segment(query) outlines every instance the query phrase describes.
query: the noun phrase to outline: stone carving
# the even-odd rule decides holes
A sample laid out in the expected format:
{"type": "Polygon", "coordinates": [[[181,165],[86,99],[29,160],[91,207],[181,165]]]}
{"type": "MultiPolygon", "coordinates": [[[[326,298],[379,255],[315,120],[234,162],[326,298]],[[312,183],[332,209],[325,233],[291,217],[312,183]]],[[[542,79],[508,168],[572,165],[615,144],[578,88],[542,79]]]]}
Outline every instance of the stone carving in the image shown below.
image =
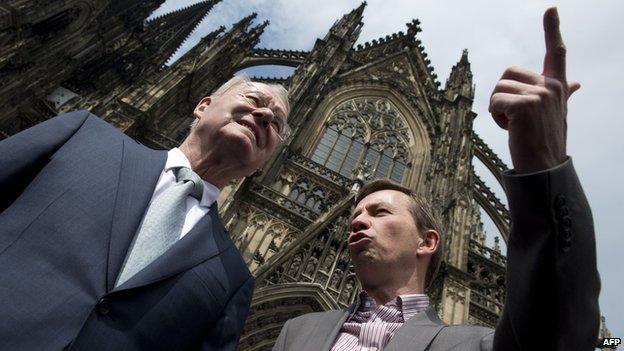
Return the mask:
{"type": "Polygon", "coordinates": [[[291,277],[295,277],[301,265],[301,260],[302,262],[301,255],[302,254],[297,254],[294,258],[288,273],[291,277]]]}
{"type": "Polygon", "coordinates": [[[304,274],[311,277],[313,274],[318,264],[318,260],[315,256],[311,256],[313,257],[310,257],[305,270],[304,274]]]}
{"type": "Polygon", "coordinates": [[[330,249],[327,255],[324,260],[322,267],[322,268],[325,272],[329,272],[334,261],[335,257],[335,249],[332,247],[330,247],[330,249]]]}
{"type": "Polygon", "coordinates": [[[356,169],[365,162],[369,164],[374,172],[373,178],[390,178],[400,182],[408,166],[410,157],[407,146],[411,138],[405,119],[391,101],[382,97],[371,98],[367,97],[349,99],[335,108],[327,122],[325,131],[312,154],[312,160],[338,172],[344,176],[352,177],[357,176],[356,169]]]}

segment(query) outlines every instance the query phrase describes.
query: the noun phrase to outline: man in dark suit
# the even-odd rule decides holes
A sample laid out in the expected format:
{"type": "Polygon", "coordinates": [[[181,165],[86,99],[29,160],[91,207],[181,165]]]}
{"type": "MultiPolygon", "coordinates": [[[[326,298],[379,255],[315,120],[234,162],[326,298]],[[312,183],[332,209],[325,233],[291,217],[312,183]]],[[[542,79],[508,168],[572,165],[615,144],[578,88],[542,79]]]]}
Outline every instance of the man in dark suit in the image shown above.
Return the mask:
{"type": "Polygon", "coordinates": [[[286,116],[289,110],[286,91],[280,86],[250,82],[247,77],[235,77],[210,96],[201,100],[194,111],[195,121],[188,136],[180,147],[167,151],[152,150],[131,139],[87,111],[74,112],[56,117],[0,142],[0,317],[0,350],[234,350],[248,312],[254,280],[219,219],[216,199],[220,189],[234,179],[251,174],[270,157],[280,140],[287,136],[286,116]]]}
{"type": "Polygon", "coordinates": [[[441,321],[423,291],[433,277],[442,255],[441,231],[427,203],[411,190],[387,181],[377,181],[364,186],[359,192],[351,219],[349,247],[356,274],[363,288],[355,304],[345,310],[309,314],[287,321],[273,349],[302,351],[323,350],[341,351],[356,350],[505,350],[593,350],[599,329],[598,297],[600,285],[596,264],[595,241],[590,210],[570,160],[566,155],[566,128],[567,98],[581,85],[567,82],[565,74],[565,51],[559,30],[559,20],[555,7],[546,11],[544,18],[546,53],[542,75],[515,67],[507,69],[492,93],[489,109],[496,122],[509,132],[509,143],[514,169],[503,176],[512,218],[507,257],[507,295],[504,311],[495,330],[476,326],[448,326],[441,321]]]}

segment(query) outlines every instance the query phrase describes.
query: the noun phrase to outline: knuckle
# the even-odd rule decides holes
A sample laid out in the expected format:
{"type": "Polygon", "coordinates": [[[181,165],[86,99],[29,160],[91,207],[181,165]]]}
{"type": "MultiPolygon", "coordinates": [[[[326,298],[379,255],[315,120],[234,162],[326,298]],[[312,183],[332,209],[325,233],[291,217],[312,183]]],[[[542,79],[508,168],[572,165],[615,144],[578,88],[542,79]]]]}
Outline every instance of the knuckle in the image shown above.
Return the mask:
{"type": "Polygon", "coordinates": [[[545,99],[550,97],[551,95],[552,94],[550,90],[545,87],[538,87],[536,91],[536,96],[537,94],[540,98],[541,99],[545,99]]]}
{"type": "Polygon", "coordinates": [[[542,105],[544,98],[538,95],[531,95],[527,97],[529,98],[524,99],[525,103],[525,107],[533,109],[538,108],[542,105]]]}
{"type": "Polygon", "coordinates": [[[567,50],[564,44],[562,43],[560,43],[553,48],[553,53],[556,55],[561,56],[565,56],[567,52],[567,50]]]}
{"type": "Polygon", "coordinates": [[[566,88],[562,82],[556,79],[546,79],[545,83],[545,87],[549,92],[554,91],[555,93],[560,95],[564,93],[566,88]]]}
{"type": "Polygon", "coordinates": [[[493,91],[493,94],[503,90],[506,86],[506,80],[502,79],[496,83],[496,84],[493,91]]]}
{"type": "Polygon", "coordinates": [[[503,77],[515,76],[519,71],[520,73],[520,67],[516,66],[511,66],[507,68],[506,68],[503,74],[503,77]]]}
{"type": "Polygon", "coordinates": [[[526,95],[516,100],[514,104],[510,107],[515,111],[531,111],[539,108],[542,104],[543,99],[538,95],[534,94],[532,95],[526,95]]]}

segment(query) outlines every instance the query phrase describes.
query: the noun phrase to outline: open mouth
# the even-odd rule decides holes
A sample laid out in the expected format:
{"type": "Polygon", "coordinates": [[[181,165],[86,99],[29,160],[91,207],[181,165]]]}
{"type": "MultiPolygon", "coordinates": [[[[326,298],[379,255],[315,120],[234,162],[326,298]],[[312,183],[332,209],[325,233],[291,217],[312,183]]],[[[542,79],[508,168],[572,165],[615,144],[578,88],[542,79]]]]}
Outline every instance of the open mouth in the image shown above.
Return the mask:
{"type": "Polygon", "coordinates": [[[243,120],[238,121],[238,125],[239,124],[246,128],[251,132],[254,137],[254,140],[256,144],[256,146],[259,146],[259,136],[255,128],[255,126],[247,121],[243,120]]]}

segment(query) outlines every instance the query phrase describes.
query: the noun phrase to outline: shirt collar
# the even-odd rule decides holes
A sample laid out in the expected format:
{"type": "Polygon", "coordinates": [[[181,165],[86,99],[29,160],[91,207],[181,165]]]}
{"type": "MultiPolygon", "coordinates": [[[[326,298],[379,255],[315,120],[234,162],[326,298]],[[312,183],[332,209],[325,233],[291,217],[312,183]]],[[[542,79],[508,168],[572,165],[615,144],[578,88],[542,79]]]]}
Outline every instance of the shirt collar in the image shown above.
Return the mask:
{"type": "MultiPolygon", "coordinates": [[[[394,300],[389,301],[385,306],[396,306],[401,312],[403,316],[403,320],[406,321],[416,314],[427,309],[429,306],[429,299],[427,295],[423,294],[405,294],[397,296],[394,300]]],[[[354,312],[361,311],[361,312],[374,310],[377,306],[374,300],[367,292],[363,290],[357,295],[354,312]]]]}
{"type": "MultiPolygon", "coordinates": [[[[167,160],[164,169],[165,172],[173,168],[187,167],[192,170],[190,162],[184,154],[179,148],[174,148],[169,150],[167,156],[167,160]]],[[[205,207],[210,207],[216,200],[220,192],[220,189],[208,182],[202,179],[203,185],[203,192],[201,200],[199,205],[205,207]]]]}

